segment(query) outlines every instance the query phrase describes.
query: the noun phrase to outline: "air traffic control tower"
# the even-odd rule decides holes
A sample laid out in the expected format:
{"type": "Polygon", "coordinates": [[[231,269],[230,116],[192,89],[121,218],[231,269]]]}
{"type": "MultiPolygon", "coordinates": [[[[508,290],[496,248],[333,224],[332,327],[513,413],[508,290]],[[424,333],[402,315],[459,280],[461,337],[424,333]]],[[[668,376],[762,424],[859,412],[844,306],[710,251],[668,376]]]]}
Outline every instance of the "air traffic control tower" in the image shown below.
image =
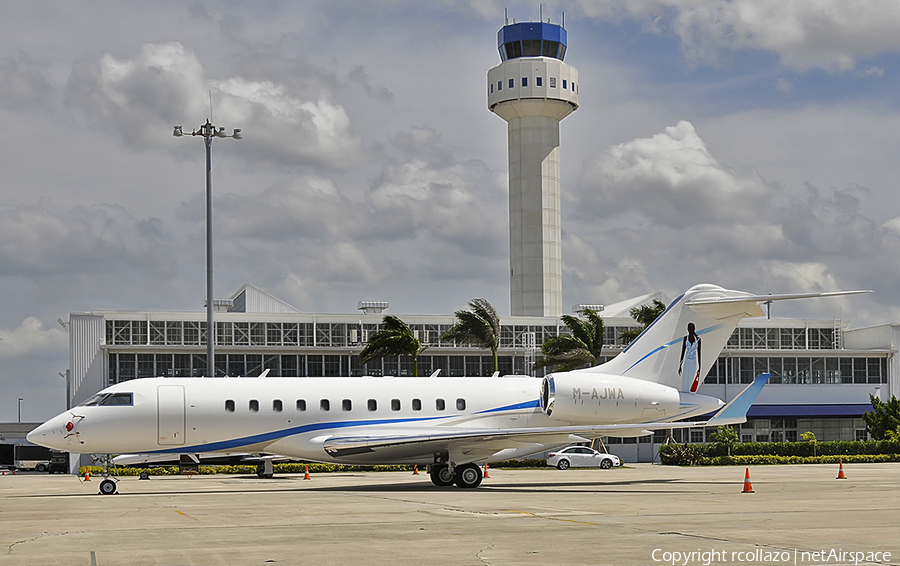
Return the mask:
{"type": "Polygon", "coordinates": [[[541,22],[506,24],[498,33],[498,46],[502,63],[488,72],[488,108],[508,122],[511,314],[515,316],[559,317],[562,313],[562,267],[561,248],[559,122],[578,107],[578,74],[576,69],[563,62],[566,51],[567,33],[562,26],[541,22]]]}

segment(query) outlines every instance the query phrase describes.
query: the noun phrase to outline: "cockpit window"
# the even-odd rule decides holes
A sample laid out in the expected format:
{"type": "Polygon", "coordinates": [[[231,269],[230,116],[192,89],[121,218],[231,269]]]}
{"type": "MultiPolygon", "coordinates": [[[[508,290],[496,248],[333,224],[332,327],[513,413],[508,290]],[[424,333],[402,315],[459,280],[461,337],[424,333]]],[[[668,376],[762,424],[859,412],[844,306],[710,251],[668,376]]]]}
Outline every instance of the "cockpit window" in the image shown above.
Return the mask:
{"type": "Polygon", "coordinates": [[[118,405],[121,406],[129,406],[133,405],[133,393],[114,393],[108,395],[106,398],[99,402],[99,405],[106,406],[118,405]]]}
{"type": "Polygon", "coordinates": [[[99,404],[108,394],[104,393],[100,393],[93,396],[79,405],[80,406],[94,406],[99,404]]]}

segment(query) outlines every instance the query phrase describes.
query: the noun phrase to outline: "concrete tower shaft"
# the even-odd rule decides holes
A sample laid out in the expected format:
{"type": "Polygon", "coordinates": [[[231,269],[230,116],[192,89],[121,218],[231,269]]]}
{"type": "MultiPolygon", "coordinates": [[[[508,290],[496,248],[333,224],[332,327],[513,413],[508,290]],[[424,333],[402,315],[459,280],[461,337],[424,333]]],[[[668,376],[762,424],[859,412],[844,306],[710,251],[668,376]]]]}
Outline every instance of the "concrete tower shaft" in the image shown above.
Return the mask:
{"type": "Polygon", "coordinates": [[[497,34],[502,63],[488,72],[488,108],[508,122],[511,315],[517,316],[538,316],[559,317],[562,313],[562,271],[560,193],[559,122],[578,107],[578,74],[576,69],[564,63],[566,33],[560,26],[532,22],[507,25],[497,34]]]}

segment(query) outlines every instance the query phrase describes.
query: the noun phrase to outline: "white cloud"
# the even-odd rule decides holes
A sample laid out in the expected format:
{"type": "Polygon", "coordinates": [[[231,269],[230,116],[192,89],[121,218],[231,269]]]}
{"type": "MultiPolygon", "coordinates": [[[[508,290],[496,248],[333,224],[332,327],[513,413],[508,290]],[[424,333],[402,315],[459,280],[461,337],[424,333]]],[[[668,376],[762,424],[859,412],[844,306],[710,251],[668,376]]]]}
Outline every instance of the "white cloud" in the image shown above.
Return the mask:
{"type": "Polygon", "coordinates": [[[645,0],[624,3],[607,0],[581,0],[581,5],[586,14],[603,18],[633,18],[642,20],[649,31],[668,27],[680,38],[683,52],[689,61],[718,64],[724,51],[748,48],[776,52],[785,65],[801,70],[820,68],[832,71],[852,70],[859,60],[881,53],[900,51],[900,4],[892,0],[805,0],[789,2],[778,0],[645,0]]]}
{"type": "Polygon", "coordinates": [[[209,93],[212,98],[215,125],[227,124],[226,131],[241,127],[244,135],[239,155],[247,159],[269,159],[296,166],[306,163],[329,168],[344,168],[355,160],[360,150],[358,136],[351,131],[350,119],[342,106],[329,102],[327,92],[321,91],[311,99],[301,99],[285,85],[270,80],[254,81],[237,76],[220,79],[208,78],[194,51],[178,42],[144,44],[140,53],[131,59],[120,60],[110,54],[104,54],[96,65],[84,63],[77,66],[69,83],[67,97],[70,105],[83,111],[90,121],[91,126],[113,131],[127,142],[141,147],[156,146],[172,148],[171,129],[174,124],[182,124],[186,132],[196,128],[209,113],[209,93]]]}
{"type": "Polygon", "coordinates": [[[64,348],[67,342],[67,335],[60,327],[45,329],[41,320],[36,317],[31,316],[24,319],[18,327],[12,330],[0,329],[0,358],[9,359],[19,358],[31,355],[41,354],[49,350],[64,348]]]}
{"type": "Polygon", "coordinates": [[[585,169],[584,181],[587,185],[585,198],[596,206],[595,213],[605,216],[620,213],[633,207],[635,203],[641,203],[641,212],[654,220],[671,226],[682,222],[692,226],[723,222],[745,217],[747,209],[766,195],[768,188],[757,179],[737,176],[717,163],[690,122],[680,121],[674,126],[667,127],[665,131],[650,138],[643,138],[611,147],[585,169]]]}

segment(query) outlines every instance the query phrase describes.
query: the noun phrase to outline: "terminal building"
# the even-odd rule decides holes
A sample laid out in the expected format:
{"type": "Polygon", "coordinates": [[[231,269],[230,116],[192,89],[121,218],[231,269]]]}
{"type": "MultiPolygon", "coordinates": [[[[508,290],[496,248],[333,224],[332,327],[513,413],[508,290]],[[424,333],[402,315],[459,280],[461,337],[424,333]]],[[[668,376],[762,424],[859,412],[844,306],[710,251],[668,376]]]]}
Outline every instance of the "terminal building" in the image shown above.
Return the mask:
{"type": "MultiPolygon", "coordinates": [[[[346,314],[307,314],[248,283],[227,300],[215,300],[215,368],[206,368],[207,321],[204,312],[96,311],[70,314],[69,407],[78,404],[106,386],[136,378],[163,376],[256,376],[269,369],[269,376],[298,376],[312,379],[329,376],[413,377],[413,359],[405,357],[385,358],[362,365],[358,356],[371,334],[378,330],[387,302],[359,302],[358,312],[346,314]]],[[[517,23],[506,22],[496,38],[501,63],[487,72],[486,94],[488,109],[507,122],[509,159],[510,316],[502,319],[498,365],[500,374],[544,376],[545,369],[533,370],[544,340],[568,330],[562,322],[562,290],[560,121],[579,107],[579,71],[564,61],[568,51],[567,30],[548,21],[517,23]]],[[[819,440],[853,440],[867,437],[862,415],[870,406],[869,394],[886,400],[900,392],[900,369],[896,355],[900,338],[900,324],[853,330],[845,320],[742,320],[699,391],[729,401],[762,371],[773,375],[740,430],[741,441],[790,441],[811,430],[819,440]]],[[[440,335],[454,323],[453,315],[399,315],[429,347],[418,359],[419,374],[484,378],[492,374],[490,353],[443,341],[440,335]]],[[[612,358],[624,348],[619,334],[637,325],[628,315],[630,308],[662,297],[652,294],[597,309],[606,321],[606,358],[612,358]]],[[[607,439],[610,450],[628,461],[652,461],[666,437],[665,431],[641,438],[607,439]]],[[[704,442],[711,431],[675,431],[676,442],[704,442]]]]}

